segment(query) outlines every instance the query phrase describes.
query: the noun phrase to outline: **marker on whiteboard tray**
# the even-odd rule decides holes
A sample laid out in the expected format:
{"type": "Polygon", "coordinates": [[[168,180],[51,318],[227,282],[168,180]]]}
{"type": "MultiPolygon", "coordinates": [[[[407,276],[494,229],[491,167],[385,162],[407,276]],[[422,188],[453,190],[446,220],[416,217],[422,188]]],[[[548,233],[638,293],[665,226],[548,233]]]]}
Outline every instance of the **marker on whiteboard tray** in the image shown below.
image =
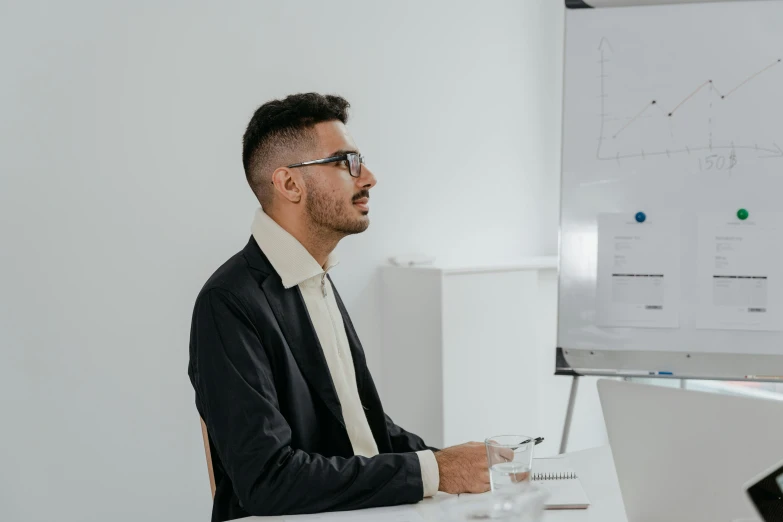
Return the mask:
{"type": "Polygon", "coordinates": [[[660,376],[672,376],[673,374],[673,372],[667,371],[659,371],[656,373],[660,376]]]}
{"type": "Polygon", "coordinates": [[[783,380],[783,376],[775,376],[753,375],[746,375],[745,377],[746,379],[761,380],[783,380]]]}
{"type": "Polygon", "coordinates": [[[627,376],[648,376],[655,375],[655,372],[648,371],[626,370],[620,370],[616,373],[627,376]]]}
{"type": "Polygon", "coordinates": [[[637,214],[636,212],[635,218],[638,223],[643,223],[646,219],[646,214],[643,212],[638,212],[637,214]]]}

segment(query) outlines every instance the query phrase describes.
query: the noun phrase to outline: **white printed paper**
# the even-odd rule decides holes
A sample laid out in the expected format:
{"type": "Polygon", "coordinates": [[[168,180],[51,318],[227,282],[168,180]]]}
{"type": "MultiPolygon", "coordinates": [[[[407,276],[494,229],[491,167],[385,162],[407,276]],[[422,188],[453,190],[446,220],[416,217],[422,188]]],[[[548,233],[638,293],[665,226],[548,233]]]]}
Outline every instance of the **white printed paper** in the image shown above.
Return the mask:
{"type": "Polygon", "coordinates": [[[640,327],[677,328],[679,324],[680,258],[679,252],[680,230],[680,217],[676,214],[651,214],[642,224],[636,221],[633,213],[621,214],[599,214],[598,222],[597,325],[612,327],[640,327]]]}
{"type": "Polygon", "coordinates": [[[699,282],[699,311],[697,317],[697,329],[725,329],[778,331],[782,329],[781,280],[783,273],[781,250],[781,215],[774,213],[759,213],[744,221],[731,217],[727,219],[726,214],[708,213],[699,216],[698,230],[699,246],[698,272],[699,282]]]}

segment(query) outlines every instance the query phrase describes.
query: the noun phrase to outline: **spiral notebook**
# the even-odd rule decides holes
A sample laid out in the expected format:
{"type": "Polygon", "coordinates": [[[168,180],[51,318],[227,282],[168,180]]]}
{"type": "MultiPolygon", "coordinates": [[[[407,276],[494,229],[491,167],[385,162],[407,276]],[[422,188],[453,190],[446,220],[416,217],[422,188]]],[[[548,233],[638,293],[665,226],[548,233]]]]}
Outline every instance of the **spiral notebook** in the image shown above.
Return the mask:
{"type": "Polygon", "coordinates": [[[554,457],[534,459],[531,478],[534,483],[545,488],[550,495],[546,503],[546,509],[585,509],[590,506],[590,502],[577,475],[571,467],[567,457],[554,457]]]}

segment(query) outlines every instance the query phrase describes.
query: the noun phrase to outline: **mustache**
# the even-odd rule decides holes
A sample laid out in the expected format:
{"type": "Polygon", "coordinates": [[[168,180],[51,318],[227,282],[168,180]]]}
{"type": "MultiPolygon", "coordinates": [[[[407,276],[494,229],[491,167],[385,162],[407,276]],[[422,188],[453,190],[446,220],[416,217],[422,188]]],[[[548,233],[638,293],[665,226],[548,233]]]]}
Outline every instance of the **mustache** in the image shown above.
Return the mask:
{"type": "Polygon", "coordinates": [[[354,202],[362,198],[369,198],[370,197],[369,190],[364,189],[359,192],[352,197],[352,202],[354,202]]]}

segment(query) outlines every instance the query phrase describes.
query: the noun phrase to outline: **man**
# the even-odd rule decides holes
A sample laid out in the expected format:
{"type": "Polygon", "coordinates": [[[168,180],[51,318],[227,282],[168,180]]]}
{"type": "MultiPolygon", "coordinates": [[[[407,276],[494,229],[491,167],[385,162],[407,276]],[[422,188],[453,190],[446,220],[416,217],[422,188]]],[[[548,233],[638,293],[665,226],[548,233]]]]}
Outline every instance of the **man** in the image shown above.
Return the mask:
{"type": "Polygon", "coordinates": [[[376,180],[346,129],[348,102],[342,98],[309,93],[268,102],[254,113],[243,139],[243,160],[247,181],[260,202],[248,244],[215,272],[198,295],[192,320],[189,375],[195,390],[197,408],[207,427],[216,485],[212,521],[223,521],[250,515],[280,515],[366,508],[416,502],[440,490],[450,493],[487,491],[488,475],[484,445],[472,443],[439,451],[428,448],[419,437],[396,426],[384,412],[365,360],[363,349],[343,303],[327,273],[337,262],[332,252],[343,237],[368,229],[369,197],[376,180]]]}

